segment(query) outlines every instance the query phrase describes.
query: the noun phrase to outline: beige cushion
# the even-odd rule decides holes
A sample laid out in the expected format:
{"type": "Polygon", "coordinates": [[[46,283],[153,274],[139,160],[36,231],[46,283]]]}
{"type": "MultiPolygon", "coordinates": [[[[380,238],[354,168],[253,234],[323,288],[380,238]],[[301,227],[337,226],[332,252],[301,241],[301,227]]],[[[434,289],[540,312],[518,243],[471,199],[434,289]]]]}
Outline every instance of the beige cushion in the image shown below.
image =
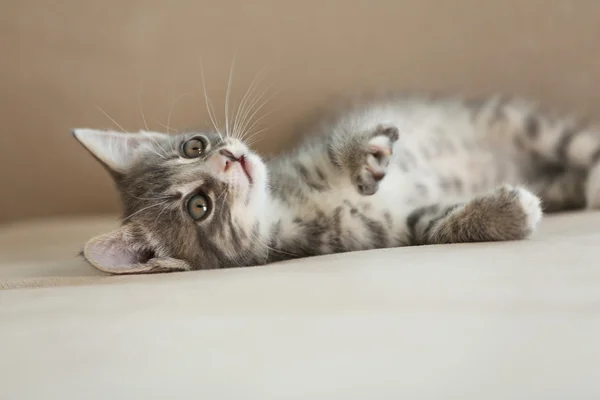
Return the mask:
{"type": "Polygon", "coordinates": [[[419,247],[371,251],[298,260],[261,267],[130,277],[107,277],[75,257],[85,238],[115,226],[115,218],[68,219],[12,225],[0,231],[0,281],[5,290],[0,292],[0,367],[4,399],[138,399],[160,398],[229,399],[398,399],[402,398],[513,399],[591,399],[600,397],[600,249],[600,213],[578,213],[547,218],[535,238],[521,242],[419,247]],[[63,285],[33,289],[22,287],[63,285]]]}

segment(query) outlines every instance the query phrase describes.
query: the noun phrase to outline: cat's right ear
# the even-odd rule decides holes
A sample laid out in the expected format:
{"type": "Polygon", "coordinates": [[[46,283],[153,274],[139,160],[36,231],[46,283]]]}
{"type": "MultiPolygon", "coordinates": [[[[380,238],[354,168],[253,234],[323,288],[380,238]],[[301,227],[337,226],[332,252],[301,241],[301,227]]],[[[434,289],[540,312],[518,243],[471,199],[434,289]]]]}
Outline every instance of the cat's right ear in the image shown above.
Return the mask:
{"type": "Polygon", "coordinates": [[[83,256],[91,265],[100,270],[112,274],[126,274],[157,273],[183,271],[187,271],[191,270],[191,266],[185,261],[168,257],[156,257],[152,250],[147,248],[143,243],[138,243],[139,239],[135,239],[131,234],[127,225],[125,225],[111,232],[97,236],[89,240],[85,245],[83,251],[83,256]]]}
{"type": "Polygon", "coordinates": [[[140,152],[146,146],[150,146],[154,143],[165,140],[168,135],[152,132],[126,133],[89,129],[73,129],[72,134],[115,178],[123,175],[131,168],[140,152]]]}

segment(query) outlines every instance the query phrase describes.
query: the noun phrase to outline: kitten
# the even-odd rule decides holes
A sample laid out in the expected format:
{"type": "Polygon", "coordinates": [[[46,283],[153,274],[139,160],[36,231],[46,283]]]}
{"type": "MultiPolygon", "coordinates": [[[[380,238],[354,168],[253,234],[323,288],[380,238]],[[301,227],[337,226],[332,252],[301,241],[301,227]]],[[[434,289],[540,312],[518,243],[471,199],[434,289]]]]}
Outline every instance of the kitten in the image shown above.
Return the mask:
{"type": "Polygon", "coordinates": [[[124,211],[123,223],[117,230],[91,239],[84,247],[84,257],[94,266],[109,273],[133,273],[207,269],[257,265],[292,258],[370,249],[412,245],[517,240],[531,236],[542,216],[542,206],[547,212],[600,207],[600,132],[579,124],[574,119],[557,117],[524,100],[496,97],[477,102],[448,98],[430,98],[398,95],[356,104],[336,112],[314,126],[301,146],[266,163],[239,139],[216,132],[196,132],[173,135],[151,132],[131,134],[85,129],[74,130],[74,136],[109,170],[121,195],[124,211]]]}

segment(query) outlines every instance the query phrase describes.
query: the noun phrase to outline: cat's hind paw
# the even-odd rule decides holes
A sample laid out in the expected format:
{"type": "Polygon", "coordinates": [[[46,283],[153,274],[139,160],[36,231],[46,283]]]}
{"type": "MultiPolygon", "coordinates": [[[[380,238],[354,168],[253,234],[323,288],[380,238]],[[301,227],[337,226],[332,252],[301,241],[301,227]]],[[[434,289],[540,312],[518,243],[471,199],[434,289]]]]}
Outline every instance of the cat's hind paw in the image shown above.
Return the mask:
{"type": "Polygon", "coordinates": [[[398,140],[399,136],[398,130],[395,126],[379,125],[372,136],[367,143],[362,156],[362,161],[357,167],[357,169],[352,178],[353,183],[359,193],[366,196],[371,195],[377,192],[379,186],[379,182],[385,177],[392,154],[394,143],[398,140]]]}
{"type": "Polygon", "coordinates": [[[436,205],[419,208],[410,215],[407,221],[413,240],[417,244],[440,244],[521,240],[530,236],[536,229],[542,217],[542,211],[540,199],[530,191],[523,188],[506,185],[491,192],[476,197],[466,202],[443,207],[436,205]]]}
{"type": "MultiPolygon", "coordinates": [[[[472,207],[471,210],[474,214],[481,214],[480,219],[480,229],[483,229],[490,238],[494,240],[520,240],[525,238],[535,231],[542,217],[542,209],[540,199],[530,191],[526,189],[509,185],[505,185],[488,194],[480,197],[472,201],[468,206],[472,207]]],[[[479,218],[472,218],[471,221],[475,221],[479,218]]]]}

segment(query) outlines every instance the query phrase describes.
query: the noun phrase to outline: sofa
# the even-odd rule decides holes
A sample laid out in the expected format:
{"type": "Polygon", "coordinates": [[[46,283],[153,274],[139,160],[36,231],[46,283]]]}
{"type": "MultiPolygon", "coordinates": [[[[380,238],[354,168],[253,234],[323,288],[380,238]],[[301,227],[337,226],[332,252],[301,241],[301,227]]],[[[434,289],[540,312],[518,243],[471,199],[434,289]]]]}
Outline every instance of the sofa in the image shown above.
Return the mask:
{"type": "Polygon", "coordinates": [[[0,398],[4,399],[402,399],[600,399],[600,211],[580,211],[546,216],[537,232],[528,241],[409,247],[315,257],[256,267],[146,275],[110,276],[92,267],[78,254],[87,239],[116,227],[120,218],[117,195],[106,172],[70,136],[71,127],[176,130],[208,126],[203,86],[221,119],[232,65],[231,98],[240,100],[253,81],[275,99],[266,102],[257,149],[267,155],[286,149],[299,139],[299,125],[329,97],[356,90],[379,89],[438,91],[482,95],[501,91],[521,94],[562,110],[573,110],[600,120],[598,39],[600,35],[600,3],[553,0],[356,2],[309,0],[297,3],[272,0],[211,2],[185,0],[170,2],[132,0],[95,2],[26,0],[3,5],[0,17],[2,64],[0,100],[4,134],[0,136],[2,199],[0,216],[0,398]]]}

